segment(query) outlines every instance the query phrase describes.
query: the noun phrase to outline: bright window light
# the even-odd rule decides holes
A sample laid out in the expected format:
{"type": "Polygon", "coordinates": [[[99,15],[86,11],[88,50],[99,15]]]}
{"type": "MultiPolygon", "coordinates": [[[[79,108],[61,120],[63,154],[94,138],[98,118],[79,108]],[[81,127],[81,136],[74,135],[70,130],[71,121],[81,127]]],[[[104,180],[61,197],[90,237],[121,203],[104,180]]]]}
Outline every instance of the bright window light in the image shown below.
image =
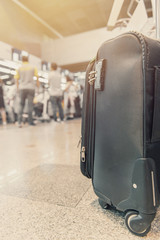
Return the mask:
{"type": "Polygon", "coordinates": [[[24,51],[22,51],[22,56],[24,56],[28,57],[29,56],[28,52],[24,51]]]}

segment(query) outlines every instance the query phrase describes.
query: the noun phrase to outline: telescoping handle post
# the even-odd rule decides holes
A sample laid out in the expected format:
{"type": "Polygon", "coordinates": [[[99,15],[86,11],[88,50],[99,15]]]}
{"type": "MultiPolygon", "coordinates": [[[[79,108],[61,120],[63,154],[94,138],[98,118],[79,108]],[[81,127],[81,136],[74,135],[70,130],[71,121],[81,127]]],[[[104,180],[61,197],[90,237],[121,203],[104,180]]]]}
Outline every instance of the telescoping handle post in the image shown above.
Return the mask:
{"type": "Polygon", "coordinates": [[[160,0],[155,0],[155,16],[156,30],[156,38],[159,39],[160,39],[160,0]]]}

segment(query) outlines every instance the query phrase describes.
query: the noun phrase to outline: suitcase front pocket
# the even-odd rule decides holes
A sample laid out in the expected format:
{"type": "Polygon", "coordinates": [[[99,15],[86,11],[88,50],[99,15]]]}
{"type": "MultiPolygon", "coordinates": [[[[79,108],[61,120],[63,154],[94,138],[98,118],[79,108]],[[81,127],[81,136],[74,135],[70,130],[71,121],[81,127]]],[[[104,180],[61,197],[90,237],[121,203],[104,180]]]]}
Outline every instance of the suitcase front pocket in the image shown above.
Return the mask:
{"type": "Polygon", "coordinates": [[[82,121],[81,133],[82,135],[81,147],[80,158],[80,165],[82,174],[87,177],[90,178],[92,177],[92,159],[91,154],[92,148],[91,150],[92,126],[93,105],[94,91],[93,86],[88,83],[89,75],[91,71],[93,71],[95,61],[92,61],[88,66],[86,73],[85,91],[83,97],[83,102],[82,121]]]}
{"type": "Polygon", "coordinates": [[[156,67],[155,74],[155,80],[154,97],[154,105],[153,118],[152,133],[151,142],[155,142],[160,141],[160,67],[156,67]]]}
{"type": "Polygon", "coordinates": [[[82,122],[82,131],[81,154],[80,159],[81,157],[81,170],[82,174],[89,178],[92,178],[92,173],[94,161],[94,154],[95,128],[96,96],[96,91],[103,91],[104,87],[104,81],[106,65],[106,61],[105,59],[101,59],[96,61],[95,60],[91,62],[88,66],[86,73],[85,91],[84,94],[83,101],[82,122]]]}

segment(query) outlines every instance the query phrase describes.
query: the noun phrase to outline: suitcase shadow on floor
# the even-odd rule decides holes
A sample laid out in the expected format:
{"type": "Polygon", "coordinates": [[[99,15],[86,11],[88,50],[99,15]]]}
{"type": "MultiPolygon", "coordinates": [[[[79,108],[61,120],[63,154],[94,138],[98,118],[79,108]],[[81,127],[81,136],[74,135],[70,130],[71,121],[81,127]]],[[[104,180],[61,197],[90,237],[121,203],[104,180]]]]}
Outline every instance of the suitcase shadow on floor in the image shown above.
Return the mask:
{"type": "MultiPolygon", "coordinates": [[[[96,200],[94,200],[91,204],[92,207],[101,214],[105,215],[106,218],[108,218],[114,222],[116,221],[116,225],[118,223],[124,229],[126,229],[125,222],[125,213],[117,210],[115,207],[110,206],[106,209],[102,208],[99,203],[98,199],[96,200]]],[[[151,226],[151,230],[150,233],[146,236],[146,240],[148,238],[150,240],[149,234],[157,234],[155,235],[159,237],[158,238],[159,240],[160,232],[159,224],[160,220],[160,206],[157,210],[156,216],[155,217],[153,221],[151,226]]]]}
{"type": "Polygon", "coordinates": [[[100,214],[107,215],[105,216],[106,218],[109,217],[109,219],[113,220],[114,223],[115,221],[120,223],[120,225],[125,227],[124,220],[125,215],[124,213],[117,210],[116,209],[115,207],[110,206],[106,209],[102,208],[99,203],[98,199],[96,200],[94,200],[91,204],[94,209],[95,207],[96,212],[98,211],[100,214]]]}

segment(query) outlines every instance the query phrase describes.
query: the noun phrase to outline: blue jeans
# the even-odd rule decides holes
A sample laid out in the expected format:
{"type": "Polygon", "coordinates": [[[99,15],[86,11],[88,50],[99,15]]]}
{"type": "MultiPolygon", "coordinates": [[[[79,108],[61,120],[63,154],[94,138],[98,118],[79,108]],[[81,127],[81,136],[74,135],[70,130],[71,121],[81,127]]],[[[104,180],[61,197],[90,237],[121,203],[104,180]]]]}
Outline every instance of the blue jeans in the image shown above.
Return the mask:
{"type": "Polygon", "coordinates": [[[18,116],[18,123],[21,124],[22,120],[23,109],[24,109],[26,98],[28,101],[28,120],[29,124],[32,124],[33,122],[32,116],[33,106],[33,101],[35,93],[35,90],[33,89],[22,89],[19,91],[20,97],[20,106],[18,116]]]}
{"type": "Polygon", "coordinates": [[[57,107],[59,111],[59,114],[60,118],[63,122],[64,116],[62,105],[61,103],[62,101],[62,97],[60,96],[51,96],[50,99],[52,104],[53,110],[53,117],[56,122],[57,120],[57,107]]]}

